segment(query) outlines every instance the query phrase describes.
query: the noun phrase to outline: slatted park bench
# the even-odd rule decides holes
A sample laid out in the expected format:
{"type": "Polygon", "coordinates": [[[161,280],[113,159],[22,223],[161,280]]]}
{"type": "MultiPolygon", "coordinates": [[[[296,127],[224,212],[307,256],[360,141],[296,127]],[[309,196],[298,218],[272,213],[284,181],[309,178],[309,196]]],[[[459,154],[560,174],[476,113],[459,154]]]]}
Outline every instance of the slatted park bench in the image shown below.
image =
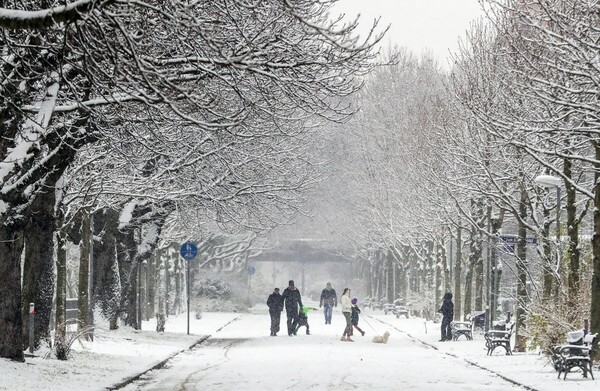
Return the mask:
{"type": "Polygon", "coordinates": [[[485,342],[487,349],[487,355],[492,355],[493,351],[498,347],[501,347],[505,349],[507,355],[512,355],[511,342],[515,326],[514,322],[511,322],[506,325],[506,330],[490,330],[484,333],[485,342]]]}
{"type": "Polygon", "coordinates": [[[564,373],[563,379],[566,380],[567,375],[572,369],[577,368],[581,369],[584,378],[587,378],[588,372],[593,380],[594,378],[592,370],[595,343],[597,338],[597,333],[593,334],[587,334],[584,329],[567,333],[567,344],[558,346],[553,349],[553,355],[554,367],[558,373],[558,378],[564,373]]]}

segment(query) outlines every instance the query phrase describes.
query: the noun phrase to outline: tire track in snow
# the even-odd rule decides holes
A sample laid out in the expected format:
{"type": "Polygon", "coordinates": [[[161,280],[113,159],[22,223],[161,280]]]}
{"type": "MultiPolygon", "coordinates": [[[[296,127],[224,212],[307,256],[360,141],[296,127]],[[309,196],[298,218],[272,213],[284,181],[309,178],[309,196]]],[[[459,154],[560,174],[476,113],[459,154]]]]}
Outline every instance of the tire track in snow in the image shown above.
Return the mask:
{"type": "MultiPolygon", "coordinates": [[[[146,375],[153,371],[162,369],[184,352],[190,351],[210,340],[215,340],[211,335],[203,337],[187,348],[174,353],[150,368],[134,376],[130,377],[119,383],[110,387],[107,387],[107,390],[119,390],[138,381],[145,380],[146,375]]],[[[229,321],[214,332],[218,333],[226,327],[242,318],[243,314],[229,321]]],[[[183,388],[185,391],[185,382],[183,388]]]]}
{"type": "Polygon", "coordinates": [[[389,323],[382,320],[369,315],[365,316],[388,326],[391,327],[397,331],[405,335],[411,339],[427,347],[434,349],[440,353],[466,363],[477,368],[495,375],[503,380],[508,382],[512,384],[523,388],[529,391],[539,391],[539,390],[521,383],[502,374],[465,358],[460,357],[452,353],[444,352],[440,351],[438,347],[432,344],[422,340],[399,328],[389,323]]]}

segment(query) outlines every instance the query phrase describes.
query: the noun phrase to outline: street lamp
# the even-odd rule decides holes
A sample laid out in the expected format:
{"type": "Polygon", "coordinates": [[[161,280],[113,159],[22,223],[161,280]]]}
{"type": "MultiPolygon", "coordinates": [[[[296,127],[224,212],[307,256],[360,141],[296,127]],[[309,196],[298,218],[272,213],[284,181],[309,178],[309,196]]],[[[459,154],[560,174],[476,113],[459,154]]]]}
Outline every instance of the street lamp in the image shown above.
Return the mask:
{"type": "Polygon", "coordinates": [[[560,226],[561,195],[561,189],[562,179],[549,175],[538,175],[534,180],[538,185],[549,188],[556,187],[556,199],[557,197],[556,206],[557,211],[556,220],[556,227],[557,249],[557,261],[560,265],[561,255],[560,226]]]}
{"type": "Polygon", "coordinates": [[[561,198],[561,188],[562,180],[557,177],[549,175],[538,175],[534,180],[538,185],[549,188],[556,187],[557,209],[556,223],[557,229],[557,240],[560,244],[560,220],[561,198]]]}

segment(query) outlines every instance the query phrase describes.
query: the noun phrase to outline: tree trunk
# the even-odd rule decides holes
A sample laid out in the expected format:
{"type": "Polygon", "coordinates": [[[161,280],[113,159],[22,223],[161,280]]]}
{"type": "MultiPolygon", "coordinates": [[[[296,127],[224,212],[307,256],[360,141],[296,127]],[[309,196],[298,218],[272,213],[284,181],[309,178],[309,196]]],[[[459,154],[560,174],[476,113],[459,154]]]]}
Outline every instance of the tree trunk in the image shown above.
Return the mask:
{"type": "MultiPolygon", "coordinates": [[[[544,302],[548,301],[552,297],[553,287],[556,282],[555,281],[552,264],[552,249],[549,238],[550,226],[549,215],[550,217],[550,211],[545,207],[543,211],[544,220],[541,237],[542,243],[542,261],[543,297],[544,302]]],[[[556,300],[559,297],[555,297],[556,300]]]]}
{"type": "Polygon", "coordinates": [[[117,261],[116,248],[116,238],[119,214],[113,210],[107,209],[94,214],[94,235],[96,239],[93,243],[94,279],[94,295],[92,301],[92,305],[98,303],[102,312],[103,316],[109,320],[110,329],[115,329],[118,325],[118,318],[120,311],[120,300],[121,296],[120,273],[117,261]]]}
{"type": "Polygon", "coordinates": [[[392,304],[395,299],[395,295],[394,297],[395,291],[394,283],[395,271],[395,267],[394,256],[391,250],[388,250],[387,255],[387,293],[386,295],[388,300],[387,302],[392,304]]]}
{"type": "MultiPolygon", "coordinates": [[[[594,207],[593,211],[594,231],[592,239],[593,262],[593,266],[591,286],[591,308],[590,331],[593,333],[600,333],[600,164],[595,162],[594,167],[594,207]]],[[[600,161],[600,144],[594,143],[596,162],[600,161]]]]}
{"type": "MultiPolygon", "coordinates": [[[[92,232],[89,210],[86,209],[81,212],[82,214],[80,252],[78,287],[78,331],[81,331],[90,326],[91,326],[90,321],[89,313],[91,310],[90,305],[89,288],[89,282],[90,272],[89,268],[90,264],[92,232]]],[[[87,339],[92,339],[92,336],[86,333],[84,337],[87,339]]]]}
{"type": "MultiPolygon", "coordinates": [[[[24,230],[25,250],[25,258],[23,270],[23,292],[22,307],[23,319],[28,319],[29,309],[29,304],[34,302],[36,313],[34,327],[34,350],[39,349],[41,340],[50,341],[50,322],[54,292],[54,234],[56,227],[54,212],[55,202],[54,188],[46,193],[35,198],[29,209],[27,220],[28,229],[24,230]]],[[[24,322],[23,333],[23,344],[25,350],[28,346],[29,332],[28,322],[24,322]]]]}
{"type": "Polygon", "coordinates": [[[138,228],[131,228],[133,229],[121,230],[118,236],[117,249],[117,257],[119,266],[121,285],[121,308],[125,324],[135,329],[139,329],[138,309],[138,263],[134,261],[135,255],[135,249],[139,243],[135,239],[138,228]]]}
{"type": "Polygon", "coordinates": [[[4,221],[0,226],[0,357],[22,362],[24,359],[22,340],[23,317],[21,309],[22,302],[21,293],[21,254],[23,250],[23,234],[20,228],[4,221]]]}
{"type": "Polygon", "coordinates": [[[502,210],[498,218],[490,219],[491,228],[490,255],[490,285],[489,289],[490,295],[490,320],[489,325],[491,326],[496,319],[498,310],[499,286],[499,277],[501,274],[501,268],[498,261],[498,252],[499,232],[502,226],[504,217],[504,211],[502,210]]]}
{"type": "Polygon", "coordinates": [[[436,263],[435,270],[435,305],[438,307],[434,309],[437,310],[441,305],[441,301],[442,295],[443,283],[442,285],[443,280],[442,276],[443,274],[441,266],[439,263],[436,263]]]}
{"type": "Polygon", "coordinates": [[[464,312],[465,316],[471,314],[472,310],[472,301],[473,279],[475,263],[475,255],[474,250],[475,244],[474,240],[471,240],[469,256],[468,257],[468,262],[467,269],[465,277],[465,283],[464,312]]]}
{"type": "MultiPolygon", "coordinates": [[[[567,234],[569,239],[566,247],[563,253],[566,259],[568,266],[568,303],[571,308],[576,308],[579,301],[579,275],[580,261],[579,238],[579,222],[577,217],[576,194],[576,189],[567,181],[565,181],[566,193],[567,234]]],[[[563,159],[563,172],[568,178],[572,178],[572,161],[569,159],[563,159]]]]}
{"type": "Polygon", "coordinates": [[[146,314],[147,320],[154,317],[155,311],[156,287],[157,278],[156,269],[157,252],[156,250],[150,258],[148,262],[146,274],[147,279],[146,280],[147,292],[146,290],[147,297],[146,301],[147,303],[146,314]]]}
{"type": "Polygon", "coordinates": [[[515,350],[522,352],[526,351],[525,316],[525,309],[528,303],[527,284],[527,277],[528,269],[526,255],[526,236],[527,232],[525,222],[527,215],[527,192],[521,184],[521,195],[519,205],[519,211],[517,243],[516,253],[517,261],[516,265],[517,273],[517,298],[516,321],[516,335],[515,350]]]}
{"type": "Polygon", "coordinates": [[[461,290],[462,284],[461,285],[462,269],[462,231],[460,226],[457,226],[456,243],[456,251],[454,267],[454,298],[455,308],[454,319],[458,321],[464,319],[462,312],[462,294],[461,290]]]}
{"type": "Polygon", "coordinates": [[[181,312],[182,304],[182,277],[180,257],[176,256],[173,260],[174,264],[175,289],[175,296],[173,309],[174,311],[174,316],[181,312]]]}
{"type": "Polygon", "coordinates": [[[483,250],[483,239],[481,233],[478,231],[475,237],[476,239],[474,250],[474,254],[475,292],[475,298],[474,303],[476,311],[482,311],[484,308],[484,300],[483,295],[484,289],[484,273],[483,250]]]}
{"type": "MultiPolygon", "coordinates": [[[[56,320],[55,343],[55,351],[56,357],[60,360],[67,360],[68,352],[68,348],[66,344],[66,302],[67,260],[65,242],[65,234],[59,231],[55,234],[57,245],[56,256],[56,320]]],[[[59,225],[62,225],[62,221],[59,221],[59,225]]]]}
{"type": "MultiPolygon", "coordinates": [[[[440,305],[443,294],[442,292],[445,288],[443,284],[443,273],[441,257],[441,245],[436,239],[433,250],[435,258],[434,271],[435,296],[434,301],[436,306],[440,305]]],[[[439,307],[435,308],[436,311],[439,307]]]]}
{"type": "Polygon", "coordinates": [[[164,285],[164,290],[165,312],[165,316],[168,318],[171,308],[171,295],[170,290],[171,282],[170,284],[171,275],[169,257],[169,253],[167,250],[167,254],[163,254],[164,266],[164,278],[165,276],[164,285]]]}
{"type": "Polygon", "coordinates": [[[451,284],[451,280],[450,269],[448,263],[448,259],[445,246],[446,246],[445,242],[442,240],[440,249],[441,253],[441,266],[443,277],[443,292],[452,292],[451,284]]]}

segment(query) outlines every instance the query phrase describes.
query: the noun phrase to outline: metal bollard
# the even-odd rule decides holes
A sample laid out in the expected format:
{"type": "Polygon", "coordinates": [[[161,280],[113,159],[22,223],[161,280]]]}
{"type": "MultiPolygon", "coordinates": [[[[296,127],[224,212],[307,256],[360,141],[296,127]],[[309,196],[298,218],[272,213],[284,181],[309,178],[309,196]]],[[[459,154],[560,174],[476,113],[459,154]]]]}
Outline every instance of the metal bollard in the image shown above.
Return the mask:
{"type": "Polygon", "coordinates": [[[30,303],[29,306],[29,351],[32,355],[34,351],[34,320],[35,314],[34,303],[30,303]]]}

